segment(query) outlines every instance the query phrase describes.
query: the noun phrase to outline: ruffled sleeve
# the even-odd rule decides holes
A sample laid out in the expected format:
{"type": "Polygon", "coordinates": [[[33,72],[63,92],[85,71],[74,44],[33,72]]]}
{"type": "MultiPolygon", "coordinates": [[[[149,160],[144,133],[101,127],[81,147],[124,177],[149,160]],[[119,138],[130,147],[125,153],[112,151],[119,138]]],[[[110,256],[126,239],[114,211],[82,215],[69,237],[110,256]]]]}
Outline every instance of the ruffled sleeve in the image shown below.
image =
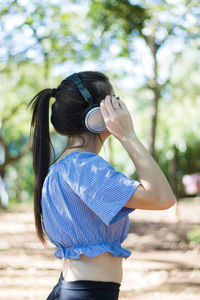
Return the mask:
{"type": "Polygon", "coordinates": [[[80,199],[82,201],[107,225],[111,225],[133,211],[135,209],[124,207],[124,206],[128,201],[140,184],[140,182],[129,178],[121,172],[115,170],[115,169],[112,165],[97,154],[90,152],[77,152],[77,155],[71,156],[71,160],[68,164],[64,164],[64,169],[63,176],[64,180],[73,190],[80,199]]]}

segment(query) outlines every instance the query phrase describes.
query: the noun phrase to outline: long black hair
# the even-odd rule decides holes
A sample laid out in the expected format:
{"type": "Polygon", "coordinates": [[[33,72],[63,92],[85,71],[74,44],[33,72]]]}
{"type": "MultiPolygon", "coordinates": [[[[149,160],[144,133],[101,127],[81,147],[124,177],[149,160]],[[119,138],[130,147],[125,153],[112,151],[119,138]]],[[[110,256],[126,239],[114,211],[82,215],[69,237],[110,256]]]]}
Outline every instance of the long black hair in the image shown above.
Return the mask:
{"type": "MultiPolygon", "coordinates": [[[[67,136],[68,138],[66,149],[70,147],[70,141],[72,137],[79,136],[83,139],[83,143],[75,148],[84,146],[86,142],[81,134],[87,131],[90,136],[95,134],[90,132],[84,127],[79,113],[90,105],[84,100],[76,86],[67,78],[65,78],[56,89],[45,89],[36,94],[33,99],[29,102],[28,107],[32,104],[32,111],[33,109],[29,139],[33,135],[32,145],[31,148],[33,156],[34,186],[34,210],[35,226],[37,235],[43,244],[45,244],[45,233],[42,224],[41,194],[44,181],[47,174],[51,159],[51,146],[55,154],[50,138],[49,127],[49,106],[50,98],[53,96],[56,100],[51,107],[51,122],[57,133],[67,136]],[[34,133],[31,132],[34,127],[34,133]]],[[[111,94],[112,87],[107,76],[99,72],[91,71],[86,71],[77,73],[86,87],[92,95],[95,103],[99,103],[109,94],[111,94]]]]}

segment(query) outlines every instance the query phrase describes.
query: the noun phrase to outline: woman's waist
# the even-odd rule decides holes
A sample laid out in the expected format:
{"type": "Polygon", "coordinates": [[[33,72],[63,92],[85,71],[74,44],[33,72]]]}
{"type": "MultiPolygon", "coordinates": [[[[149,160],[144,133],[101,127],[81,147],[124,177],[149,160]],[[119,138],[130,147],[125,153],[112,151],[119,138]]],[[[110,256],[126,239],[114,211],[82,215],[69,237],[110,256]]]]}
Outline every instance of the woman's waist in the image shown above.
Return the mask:
{"type": "Polygon", "coordinates": [[[66,281],[85,280],[90,280],[107,281],[121,283],[122,279],[122,257],[115,256],[111,256],[109,252],[105,252],[95,257],[90,257],[83,254],[80,255],[80,259],[76,260],[70,259],[64,259],[63,270],[63,276],[66,281]]]}

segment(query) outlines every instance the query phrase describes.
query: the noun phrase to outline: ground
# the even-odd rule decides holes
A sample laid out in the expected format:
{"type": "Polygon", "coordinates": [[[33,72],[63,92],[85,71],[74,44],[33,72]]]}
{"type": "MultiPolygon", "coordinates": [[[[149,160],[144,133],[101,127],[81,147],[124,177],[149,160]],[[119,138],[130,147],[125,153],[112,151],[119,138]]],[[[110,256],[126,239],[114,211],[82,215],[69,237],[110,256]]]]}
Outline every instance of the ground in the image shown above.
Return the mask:
{"type": "MultiPolygon", "coordinates": [[[[181,201],[178,207],[179,215],[177,218],[175,211],[175,207],[164,211],[154,211],[136,210],[130,214],[130,228],[128,236],[122,245],[133,253],[128,259],[123,259],[123,279],[120,290],[119,300],[200,300],[200,248],[193,242],[189,242],[187,238],[188,232],[197,227],[200,223],[200,204],[196,201],[187,201],[181,201]]],[[[49,242],[46,250],[36,237],[33,219],[33,211],[32,204],[27,203],[18,205],[6,211],[0,208],[0,299],[3,300],[45,300],[56,283],[60,274],[62,266],[62,260],[57,259],[53,254],[55,247],[49,242]]]]}

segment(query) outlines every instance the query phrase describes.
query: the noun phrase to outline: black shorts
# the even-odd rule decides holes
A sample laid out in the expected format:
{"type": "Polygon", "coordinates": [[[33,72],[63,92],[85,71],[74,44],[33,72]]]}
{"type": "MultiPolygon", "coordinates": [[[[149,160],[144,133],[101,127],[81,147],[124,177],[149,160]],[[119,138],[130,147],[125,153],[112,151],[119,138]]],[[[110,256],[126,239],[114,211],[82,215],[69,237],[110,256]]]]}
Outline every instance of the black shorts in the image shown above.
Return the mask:
{"type": "Polygon", "coordinates": [[[54,287],[53,289],[46,300],[77,300],[81,299],[88,300],[118,300],[120,289],[121,284],[120,284],[116,282],[107,282],[88,280],[66,281],[65,281],[61,272],[58,282],[54,287]]]}

